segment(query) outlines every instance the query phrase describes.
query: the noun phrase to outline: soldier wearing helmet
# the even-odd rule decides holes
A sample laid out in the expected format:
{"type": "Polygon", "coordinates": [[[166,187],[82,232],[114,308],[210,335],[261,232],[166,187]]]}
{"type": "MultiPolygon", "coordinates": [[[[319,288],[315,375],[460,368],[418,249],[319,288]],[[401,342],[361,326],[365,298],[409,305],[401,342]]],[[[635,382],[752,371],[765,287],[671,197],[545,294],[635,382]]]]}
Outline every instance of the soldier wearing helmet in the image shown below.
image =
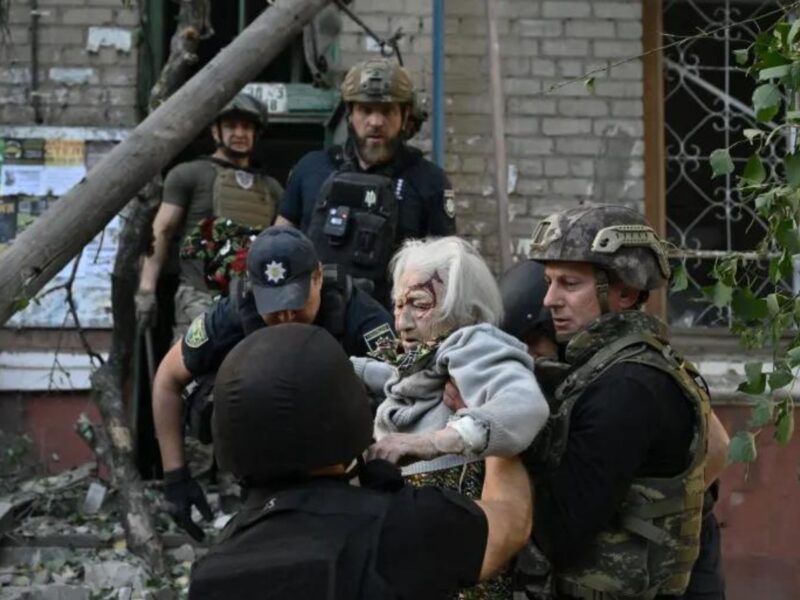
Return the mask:
{"type": "Polygon", "coordinates": [[[342,99],[347,108],[348,140],[344,145],[309,153],[297,164],[290,177],[279,210],[278,222],[297,226],[313,240],[324,263],[333,262],[344,265],[354,277],[371,284],[380,300],[389,301],[385,275],[389,258],[404,239],[455,234],[455,203],[452,188],[443,170],[424,158],[419,150],[408,145],[407,140],[418,128],[422,112],[417,104],[414,86],[409,71],[389,60],[380,58],[358,63],[348,71],[341,86],[342,99]]]}
{"type": "Polygon", "coordinates": [[[278,201],[284,190],[276,180],[264,174],[250,160],[255,144],[267,125],[267,111],[260,101],[245,93],[239,93],[221,111],[210,127],[210,132],[216,144],[216,151],[211,155],[178,165],[169,172],[164,183],[163,200],[154,220],[152,253],[144,257],[139,287],[136,297],[137,320],[142,327],[154,326],[157,314],[155,288],[160,274],[165,268],[179,272],[179,285],[175,300],[175,340],[182,336],[194,317],[209,308],[214,294],[226,292],[227,274],[221,273],[218,265],[230,263],[220,254],[226,247],[220,243],[218,251],[208,251],[208,233],[217,229],[218,237],[228,237],[239,231],[245,245],[248,234],[270,225],[275,217],[278,201]]]}
{"type": "Polygon", "coordinates": [[[535,482],[535,524],[532,541],[517,561],[517,586],[531,598],[599,599],[692,597],[687,591],[699,548],[705,489],[724,467],[726,436],[710,413],[708,390],[694,367],[676,353],[667,340],[664,324],[640,310],[650,291],[664,285],[671,274],[662,242],[637,211],[617,206],[596,206],[565,210],[541,221],[534,231],[530,257],[543,265],[547,291],[542,304],[551,312],[563,368],[551,401],[552,418],[528,455],[535,482]]]}

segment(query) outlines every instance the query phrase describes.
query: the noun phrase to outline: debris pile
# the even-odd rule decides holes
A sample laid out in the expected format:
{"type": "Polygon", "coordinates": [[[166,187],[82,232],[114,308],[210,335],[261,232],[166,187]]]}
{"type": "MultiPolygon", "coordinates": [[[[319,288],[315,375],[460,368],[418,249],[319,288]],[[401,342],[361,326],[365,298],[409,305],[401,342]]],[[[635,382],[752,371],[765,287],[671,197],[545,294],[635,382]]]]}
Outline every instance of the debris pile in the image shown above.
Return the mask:
{"type": "MultiPolygon", "coordinates": [[[[121,516],[116,501],[116,492],[97,476],[96,464],[91,463],[56,476],[36,479],[15,486],[13,491],[0,497],[0,598],[25,600],[128,600],[141,599],[162,600],[182,598],[187,594],[191,563],[206,550],[177,529],[162,510],[157,511],[157,528],[164,542],[167,573],[157,578],[149,573],[145,563],[127,549],[121,516]]],[[[204,523],[209,541],[227,518],[217,510],[216,524],[204,523]]],[[[157,483],[152,483],[146,490],[154,507],[161,502],[157,483]]],[[[212,508],[219,504],[218,494],[207,494],[212,508]]]]}

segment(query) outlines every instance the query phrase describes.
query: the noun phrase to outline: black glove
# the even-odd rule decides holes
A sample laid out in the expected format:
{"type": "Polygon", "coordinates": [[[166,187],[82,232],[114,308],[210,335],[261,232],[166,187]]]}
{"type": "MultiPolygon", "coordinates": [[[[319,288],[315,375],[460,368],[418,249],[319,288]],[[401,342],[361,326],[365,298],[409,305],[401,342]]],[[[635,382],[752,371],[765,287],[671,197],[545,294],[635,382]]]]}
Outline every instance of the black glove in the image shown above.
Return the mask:
{"type": "Polygon", "coordinates": [[[193,505],[197,507],[205,521],[209,521],[214,517],[201,486],[192,477],[188,467],[184,467],[164,472],[164,493],[167,504],[167,510],[178,526],[187,532],[195,541],[202,541],[205,535],[202,529],[192,520],[191,509],[193,505]]]}

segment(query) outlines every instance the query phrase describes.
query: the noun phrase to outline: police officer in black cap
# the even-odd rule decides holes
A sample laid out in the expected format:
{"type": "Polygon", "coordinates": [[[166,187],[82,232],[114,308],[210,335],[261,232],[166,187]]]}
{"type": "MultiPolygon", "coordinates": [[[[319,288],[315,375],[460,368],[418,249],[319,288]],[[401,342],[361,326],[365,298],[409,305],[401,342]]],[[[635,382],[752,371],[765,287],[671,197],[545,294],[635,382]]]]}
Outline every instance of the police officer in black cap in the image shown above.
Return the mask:
{"type": "Polygon", "coordinates": [[[360,457],[372,439],[372,417],[366,393],[339,344],[325,331],[312,325],[286,324],[258,331],[234,347],[218,371],[213,422],[216,455],[220,465],[239,477],[245,490],[244,507],[227,526],[220,542],[193,566],[189,595],[190,600],[234,598],[378,600],[404,598],[419,600],[447,598],[462,586],[469,586],[496,573],[524,543],[531,526],[531,500],[529,482],[519,458],[488,458],[481,501],[472,501],[454,492],[436,488],[405,487],[397,467],[383,461],[361,462],[360,457]],[[349,484],[358,475],[360,487],[349,484]]]}
{"type": "MultiPolygon", "coordinates": [[[[202,530],[191,519],[191,506],[195,504],[206,519],[210,518],[211,512],[199,484],[192,478],[184,457],[184,408],[181,396],[184,389],[193,379],[214,373],[230,350],[247,335],[266,326],[290,322],[317,323],[332,333],[349,355],[362,356],[376,347],[379,340],[393,337],[392,320],[387,311],[365,293],[354,287],[348,277],[335,267],[325,269],[321,264],[311,242],[295,228],[274,225],[262,232],[252,243],[247,260],[248,277],[232,286],[236,292],[218,301],[208,312],[195,318],[182,340],[174,345],[159,366],[154,382],[153,397],[153,412],[164,472],[165,493],[170,513],[179,525],[198,540],[203,538],[202,530]]],[[[207,394],[196,394],[189,411],[194,417],[201,441],[210,441],[210,435],[204,439],[203,422],[207,422],[211,405],[206,402],[207,394]]],[[[256,355],[248,359],[261,363],[256,355]]],[[[313,370],[306,373],[314,378],[313,370]]]]}

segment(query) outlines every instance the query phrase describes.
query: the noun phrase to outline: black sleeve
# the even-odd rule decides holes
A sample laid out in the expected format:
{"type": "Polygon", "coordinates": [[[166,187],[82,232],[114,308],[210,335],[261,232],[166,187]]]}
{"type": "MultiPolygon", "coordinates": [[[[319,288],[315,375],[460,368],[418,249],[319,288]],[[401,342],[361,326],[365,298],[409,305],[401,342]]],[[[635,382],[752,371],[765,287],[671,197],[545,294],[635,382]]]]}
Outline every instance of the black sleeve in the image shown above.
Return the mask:
{"type": "Polygon", "coordinates": [[[184,362],[185,367],[196,377],[216,371],[229,351],[240,341],[245,337],[240,318],[236,309],[235,303],[231,297],[225,297],[216,302],[206,313],[195,318],[181,342],[184,362]]]}
{"type": "Polygon", "coordinates": [[[346,352],[351,356],[366,356],[369,351],[376,349],[378,340],[385,338],[395,338],[392,316],[380,303],[358,288],[354,288],[347,310],[345,327],[346,333],[343,345],[346,352]]]}
{"type": "Polygon", "coordinates": [[[557,567],[567,566],[579,558],[596,534],[610,523],[625,496],[634,477],[639,475],[668,476],[677,474],[686,467],[691,440],[693,419],[690,405],[678,386],[667,374],[642,365],[620,364],[613,367],[589,386],[575,404],[571,417],[567,447],[558,467],[542,479],[536,490],[534,538],[538,545],[557,567]]]}
{"type": "Polygon", "coordinates": [[[456,234],[456,224],[455,201],[454,191],[452,185],[444,172],[440,172],[441,184],[437,186],[432,197],[429,200],[427,204],[427,234],[433,236],[447,236],[456,234]]]}
{"type": "Polygon", "coordinates": [[[296,227],[300,227],[303,219],[304,208],[303,203],[303,181],[306,176],[307,165],[313,162],[314,154],[310,154],[302,158],[292,170],[289,175],[286,188],[283,192],[280,202],[278,214],[292,222],[296,227]]]}
{"type": "Polygon", "coordinates": [[[478,580],[487,542],[488,524],[485,514],[476,503],[452,491],[430,488],[408,488],[399,493],[384,523],[377,558],[377,570],[397,592],[400,598],[417,600],[445,598],[457,589],[474,585],[478,580]]]}

